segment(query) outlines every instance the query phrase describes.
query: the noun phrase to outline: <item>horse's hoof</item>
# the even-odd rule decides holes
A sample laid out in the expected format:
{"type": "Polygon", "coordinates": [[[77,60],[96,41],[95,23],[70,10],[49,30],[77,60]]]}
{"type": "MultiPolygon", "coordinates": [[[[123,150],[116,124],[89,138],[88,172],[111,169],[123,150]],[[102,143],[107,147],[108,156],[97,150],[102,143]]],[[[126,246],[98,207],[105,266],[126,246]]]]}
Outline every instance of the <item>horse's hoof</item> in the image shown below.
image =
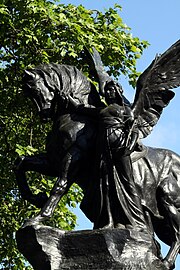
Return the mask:
{"type": "Polygon", "coordinates": [[[40,215],[33,218],[29,219],[26,220],[22,227],[23,228],[30,226],[34,226],[41,225],[43,221],[45,221],[49,218],[41,216],[40,215]]]}
{"type": "Polygon", "coordinates": [[[126,229],[125,225],[121,224],[122,223],[117,223],[114,227],[118,229],[126,229]]]}
{"type": "Polygon", "coordinates": [[[110,229],[114,229],[114,224],[113,223],[109,223],[109,224],[102,226],[104,227],[102,227],[96,229],[103,230],[110,229]]]}

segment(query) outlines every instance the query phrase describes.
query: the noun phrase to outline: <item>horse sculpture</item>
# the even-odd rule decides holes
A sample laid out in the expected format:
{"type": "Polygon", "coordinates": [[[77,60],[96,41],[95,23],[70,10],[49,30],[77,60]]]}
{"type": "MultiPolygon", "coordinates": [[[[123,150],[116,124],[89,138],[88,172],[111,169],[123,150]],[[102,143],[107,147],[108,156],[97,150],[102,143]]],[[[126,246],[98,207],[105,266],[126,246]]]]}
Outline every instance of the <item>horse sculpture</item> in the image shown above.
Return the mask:
{"type": "MultiPolygon", "coordinates": [[[[92,207],[91,203],[93,199],[91,192],[98,191],[93,172],[97,165],[96,152],[96,146],[98,127],[98,122],[95,117],[81,114],[81,110],[75,109],[83,105],[89,108],[102,108],[107,106],[101,100],[98,93],[84,75],[76,68],[71,66],[54,64],[46,64],[25,72],[25,85],[24,90],[26,95],[35,103],[43,122],[49,118],[53,119],[53,125],[52,130],[47,139],[46,153],[32,156],[20,157],[16,162],[16,166],[15,171],[18,185],[23,198],[27,200],[41,209],[40,213],[35,217],[29,220],[26,224],[36,224],[52,216],[55,208],[61,198],[69,189],[74,181],[83,189],[84,197],[81,208],[91,221],[97,224],[97,209],[92,207]],[[43,193],[33,195],[27,183],[26,176],[26,171],[35,171],[45,175],[54,176],[58,178],[52,190],[49,198],[43,193]]],[[[152,148],[143,146],[140,142],[140,137],[144,137],[148,135],[159,118],[163,108],[165,107],[173,96],[173,92],[169,91],[166,86],[169,82],[169,78],[176,67],[174,59],[172,60],[176,52],[176,60],[180,58],[180,40],[170,48],[170,49],[157,59],[150,66],[140,77],[138,81],[135,101],[132,108],[139,131],[139,139],[131,156],[132,160],[135,183],[140,195],[144,213],[150,232],[154,231],[163,242],[167,243],[171,247],[167,255],[163,260],[168,269],[172,269],[177,255],[180,248],[180,198],[179,194],[180,190],[179,168],[180,162],[180,157],[176,154],[169,150],[152,148]],[[173,67],[166,74],[164,64],[165,60],[173,67]],[[154,79],[157,74],[160,82],[154,79]],[[154,84],[156,88],[152,91],[146,90],[154,88],[154,84]]],[[[97,57],[94,61],[97,73],[100,72],[103,78],[107,79],[106,75],[103,70],[98,69],[97,57]]],[[[177,87],[179,84],[178,73],[171,82],[171,88],[177,87]]],[[[99,228],[104,226],[97,225],[94,227],[99,228]]],[[[100,83],[102,88],[102,82],[98,76],[100,83]]],[[[122,225],[126,226],[122,219],[122,225]]]]}

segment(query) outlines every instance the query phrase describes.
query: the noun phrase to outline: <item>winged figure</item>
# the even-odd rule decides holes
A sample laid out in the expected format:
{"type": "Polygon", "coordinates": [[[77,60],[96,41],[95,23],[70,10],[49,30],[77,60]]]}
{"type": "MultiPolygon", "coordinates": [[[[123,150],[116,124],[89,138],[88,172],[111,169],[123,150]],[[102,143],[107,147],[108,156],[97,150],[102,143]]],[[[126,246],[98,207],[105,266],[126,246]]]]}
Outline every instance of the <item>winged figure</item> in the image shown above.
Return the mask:
{"type": "Polygon", "coordinates": [[[180,39],[165,52],[158,56],[140,76],[138,80],[135,98],[132,105],[123,95],[122,86],[109,76],[105,70],[99,54],[94,48],[90,52],[85,49],[86,56],[89,62],[92,76],[99,83],[99,91],[96,90],[92,83],[74,66],[54,64],[45,64],[24,72],[24,93],[35,103],[42,120],[52,119],[53,123],[52,130],[47,138],[46,153],[31,156],[21,157],[16,161],[16,167],[15,171],[18,185],[23,198],[42,209],[37,216],[29,220],[26,224],[37,224],[52,216],[55,208],[62,197],[69,189],[74,181],[83,189],[84,197],[80,208],[94,224],[94,229],[105,228],[125,228],[147,232],[151,235],[155,232],[163,242],[169,244],[171,248],[164,261],[168,269],[172,269],[180,247],[180,180],[179,175],[180,157],[176,154],[169,150],[147,147],[142,144],[141,139],[149,135],[161,115],[163,110],[174,96],[172,89],[180,86],[180,39]],[[33,195],[28,185],[25,173],[29,171],[36,171],[43,174],[58,177],[49,197],[44,193],[33,195]],[[159,229],[163,223],[164,230],[159,229]]]}

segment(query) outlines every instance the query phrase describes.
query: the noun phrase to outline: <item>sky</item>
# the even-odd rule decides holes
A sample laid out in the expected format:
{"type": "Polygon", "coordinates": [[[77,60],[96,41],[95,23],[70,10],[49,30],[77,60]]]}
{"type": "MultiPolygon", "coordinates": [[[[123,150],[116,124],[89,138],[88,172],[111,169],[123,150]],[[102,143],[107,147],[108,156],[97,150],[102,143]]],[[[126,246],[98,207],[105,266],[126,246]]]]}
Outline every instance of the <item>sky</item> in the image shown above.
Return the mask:
{"type": "MultiPolygon", "coordinates": [[[[129,26],[134,37],[137,36],[142,40],[146,40],[151,44],[144,52],[142,57],[137,61],[137,70],[143,72],[155,57],[157,53],[162,53],[180,38],[180,21],[179,17],[180,9],[180,0],[151,0],[147,1],[141,0],[97,0],[65,0],[60,3],[65,4],[70,3],[76,5],[82,4],[84,6],[88,9],[95,9],[103,11],[103,10],[113,6],[116,3],[122,6],[122,11],[120,15],[125,23],[129,26]]],[[[180,102],[180,88],[175,89],[175,90],[176,95],[164,111],[158,123],[151,134],[144,142],[144,144],[155,147],[166,148],[172,150],[180,155],[180,144],[179,140],[180,136],[180,118],[179,114],[180,102]]],[[[80,230],[92,228],[92,225],[78,208],[74,211],[78,216],[78,225],[76,229],[80,230]]],[[[128,84],[127,79],[119,77],[119,81],[123,87],[125,95],[131,102],[133,101],[134,91],[128,84]]],[[[180,270],[180,255],[176,262],[176,270],[180,270]]],[[[168,250],[163,244],[162,249],[163,254],[168,250]]]]}

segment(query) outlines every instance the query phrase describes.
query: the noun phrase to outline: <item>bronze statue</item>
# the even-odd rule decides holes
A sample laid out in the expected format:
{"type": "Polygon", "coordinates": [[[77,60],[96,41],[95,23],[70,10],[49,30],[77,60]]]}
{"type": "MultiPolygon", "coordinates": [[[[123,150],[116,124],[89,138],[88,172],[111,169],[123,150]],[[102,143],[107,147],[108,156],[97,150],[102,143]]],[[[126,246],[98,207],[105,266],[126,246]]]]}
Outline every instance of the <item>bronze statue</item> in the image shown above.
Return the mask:
{"type": "Polygon", "coordinates": [[[17,180],[22,197],[41,209],[40,213],[35,217],[29,220],[26,224],[36,224],[52,216],[55,208],[61,198],[68,190],[74,181],[83,189],[84,198],[81,204],[81,209],[94,224],[94,229],[105,228],[133,228],[146,231],[150,234],[156,233],[162,241],[170,245],[171,249],[163,261],[168,267],[172,268],[180,247],[179,233],[180,229],[180,215],[179,211],[180,203],[180,184],[178,176],[178,171],[180,164],[180,156],[168,150],[145,147],[140,140],[148,135],[156,124],[164,108],[175,95],[170,89],[178,87],[180,83],[180,39],[163,54],[157,57],[138,79],[135,99],[132,105],[124,98],[121,86],[108,76],[104,69],[98,52],[94,49],[92,54],[86,51],[86,55],[91,63],[93,78],[99,82],[99,93],[94,87],[76,67],[66,65],[46,64],[25,72],[24,81],[24,92],[36,105],[42,121],[53,119],[52,130],[47,139],[46,153],[33,156],[20,157],[16,162],[16,167],[15,171],[17,180]],[[46,175],[58,177],[49,197],[43,193],[33,195],[27,183],[25,175],[26,171],[35,171],[46,175]],[[105,98],[105,102],[101,102],[101,97],[105,98]],[[159,229],[163,226],[164,230],[159,229]]]}

